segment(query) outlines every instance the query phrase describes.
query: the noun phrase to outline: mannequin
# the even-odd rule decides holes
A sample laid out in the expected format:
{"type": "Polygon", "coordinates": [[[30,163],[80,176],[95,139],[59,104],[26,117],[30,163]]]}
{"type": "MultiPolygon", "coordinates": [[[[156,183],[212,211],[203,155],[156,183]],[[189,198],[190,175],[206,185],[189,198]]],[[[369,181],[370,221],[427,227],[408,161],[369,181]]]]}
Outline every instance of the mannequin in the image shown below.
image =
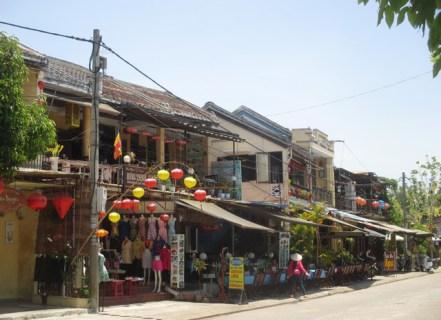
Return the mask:
{"type": "Polygon", "coordinates": [[[176,233],[175,230],[175,225],[176,219],[172,213],[168,221],[168,238],[170,242],[171,240],[176,233]]]}
{"type": "Polygon", "coordinates": [[[130,240],[134,241],[136,239],[138,232],[137,228],[138,226],[138,220],[135,215],[132,215],[129,222],[130,228],[130,240]]]}
{"type": "Polygon", "coordinates": [[[167,231],[166,226],[166,222],[165,222],[160,219],[158,219],[157,222],[158,222],[159,230],[159,234],[160,238],[166,242],[168,242],[167,231]]]}
{"type": "Polygon", "coordinates": [[[109,275],[107,269],[105,265],[105,260],[106,260],[103,254],[101,252],[102,248],[101,245],[99,250],[98,257],[98,266],[99,270],[100,282],[110,281],[109,280],[109,275]]]}
{"type": "Polygon", "coordinates": [[[152,213],[148,219],[148,228],[147,239],[150,240],[154,240],[157,238],[156,219],[152,213]]]}
{"type": "Polygon", "coordinates": [[[153,272],[154,270],[155,283],[153,291],[154,292],[160,293],[161,292],[162,280],[162,275],[163,265],[161,259],[159,255],[155,255],[157,256],[154,256],[152,266],[153,272]]]}
{"type": "Polygon", "coordinates": [[[131,265],[133,260],[132,253],[132,242],[128,239],[127,235],[121,244],[122,264],[124,264],[124,269],[128,272],[131,265]]]}
{"type": "Polygon", "coordinates": [[[142,266],[144,273],[144,285],[146,282],[146,275],[147,277],[147,284],[148,286],[150,281],[150,277],[152,266],[152,255],[150,249],[146,246],[145,246],[142,257],[142,266]],[[148,271],[148,276],[147,273],[147,269],[148,271]]]}
{"type": "Polygon", "coordinates": [[[138,219],[138,235],[139,235],[141,240],[144,241],[146,238],[146,224],[147,220],[144,215],[140,215],[142,216],[138,219]]]}

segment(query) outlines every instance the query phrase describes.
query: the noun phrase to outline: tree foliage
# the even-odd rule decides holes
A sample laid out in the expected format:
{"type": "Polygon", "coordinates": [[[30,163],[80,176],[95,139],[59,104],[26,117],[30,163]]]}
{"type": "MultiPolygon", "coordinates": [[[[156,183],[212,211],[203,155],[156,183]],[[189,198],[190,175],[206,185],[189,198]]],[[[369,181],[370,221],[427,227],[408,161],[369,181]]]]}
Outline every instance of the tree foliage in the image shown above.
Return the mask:
{"type": "Polygon", "coordinates": [[[17,167],[24,162],[35,159],[38,155],[46,152],[47,148],[55,144],[56,140],[56,131],[54,122],[48,118],[44,99],[30,105],[26,104],[23,97],[23,85],[26,80],[28,71],[26,66],[20,49],[16,40],[0,32],[0,144],[0,176],[7,177],[11,177],[14,173],[17,167]]]}
{"type": "MultiPolygon", "coordinates": [[[[423,31],[423,35],[428,28],[428,47],[432,56],[433,64],[433,76],[436,77],[441,69],[441,0],[376,0],[379,6],[378,17],[377,23],[380,24],[384,19],[389,28],[390,28],[396,20],[396,25],[400,25],[406,18],[412,27],[423,31]]],[[[358,3],[367,4],[370,0],[358,0],[358,3]]]]}

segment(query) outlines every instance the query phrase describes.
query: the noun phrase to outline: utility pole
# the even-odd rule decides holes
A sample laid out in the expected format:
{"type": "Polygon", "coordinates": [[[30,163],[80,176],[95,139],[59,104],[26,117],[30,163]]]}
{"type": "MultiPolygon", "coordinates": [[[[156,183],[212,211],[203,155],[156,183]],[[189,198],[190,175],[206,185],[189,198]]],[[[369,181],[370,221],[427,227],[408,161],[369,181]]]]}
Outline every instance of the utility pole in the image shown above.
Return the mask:
{"type": "MultiPolygon", "coordinates": [[[[402,172],[402,199],[403,219],[403,223],[405,228],[407,228],[407,202],[406,183],[406,177],[405,172],[402,172]]],[[[408,242],[407,235],[405,235],[405,241],[404,246],[405,244],[405,250],[407,256],[408,242]]]]}
{"type": "Polygon", "coordinates": [[[101,62],[99,54],[101,39],[100,33],[98,29],[94,29],[93,34],[93,48],[91,58],[91,64],[93,76],[93,84],[91,122],[91,143],[89,152],[90,172],[89,176],[91,192],[90,213],[90,227],[93,234],[90,241],[89,264],[89,283],[90,305],[90,312],[95,313],[99,312],[99,282],[98,259],[99,243],[94,231],[97,227],[98,217],[97,186],[99,174],[99,106],[100,98],[101,76],[100,74],[101,62]]]}

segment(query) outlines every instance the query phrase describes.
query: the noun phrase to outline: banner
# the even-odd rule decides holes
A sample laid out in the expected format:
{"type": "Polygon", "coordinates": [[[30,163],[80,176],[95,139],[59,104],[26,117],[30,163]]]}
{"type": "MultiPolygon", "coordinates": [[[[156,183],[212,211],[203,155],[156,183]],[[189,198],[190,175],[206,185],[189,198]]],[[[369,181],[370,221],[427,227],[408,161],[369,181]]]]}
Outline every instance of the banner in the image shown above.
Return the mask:
{"type": "Polygon", "coordinates": [[[232,257],[231,259],[230,257],[229,272],[229,289],[233,289],[244,290],[244,258],[242,257],[232,257]]]}
{"type": "Polygon", "coordinates": [[[289,259],[289,255],[290,237],[290,233],[288,232],[279,232],[279,268],[283,269],[288,267],[289,259]]]}

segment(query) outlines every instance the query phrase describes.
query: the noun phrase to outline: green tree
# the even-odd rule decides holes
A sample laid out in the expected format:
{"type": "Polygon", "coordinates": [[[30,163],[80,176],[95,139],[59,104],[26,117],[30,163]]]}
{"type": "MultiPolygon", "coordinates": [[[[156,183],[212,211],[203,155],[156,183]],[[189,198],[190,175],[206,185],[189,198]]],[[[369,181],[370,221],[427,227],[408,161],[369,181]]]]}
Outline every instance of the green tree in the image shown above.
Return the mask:
{"type": "MultiPolygon", "coordinates": [[[[432,56],[433,64],[433,76],[436,77],[441,69],[441,0],[376,0],[379,6],[378,17],[377,23],[378,25],[382,22],[383,18],[390,29],[395,20],[397,25],[399,25],[407,18],[408,21],[413,28],[422,30],[423,35],[428,28],[428,47],[432,56]]],[[[358,3],[367,4],[370,0],[358,0],[358,3]]]]}
{"type": "Polygon", "coordinates": [[[28,70],[25,65],[21,50],[18,46],[17,40],[0,33],[0,150],[0,176],[8,178],[12,176],[18,166],[24,162],[35,159],[38,155],[46,152],[47,148],[56,143],[56,131],[54,122],[48,118],[45,102],[42,98],[39,103],[35,102],[28,106],[24,101],[23,94],[23,85],[26,79],[28,70]]]}

